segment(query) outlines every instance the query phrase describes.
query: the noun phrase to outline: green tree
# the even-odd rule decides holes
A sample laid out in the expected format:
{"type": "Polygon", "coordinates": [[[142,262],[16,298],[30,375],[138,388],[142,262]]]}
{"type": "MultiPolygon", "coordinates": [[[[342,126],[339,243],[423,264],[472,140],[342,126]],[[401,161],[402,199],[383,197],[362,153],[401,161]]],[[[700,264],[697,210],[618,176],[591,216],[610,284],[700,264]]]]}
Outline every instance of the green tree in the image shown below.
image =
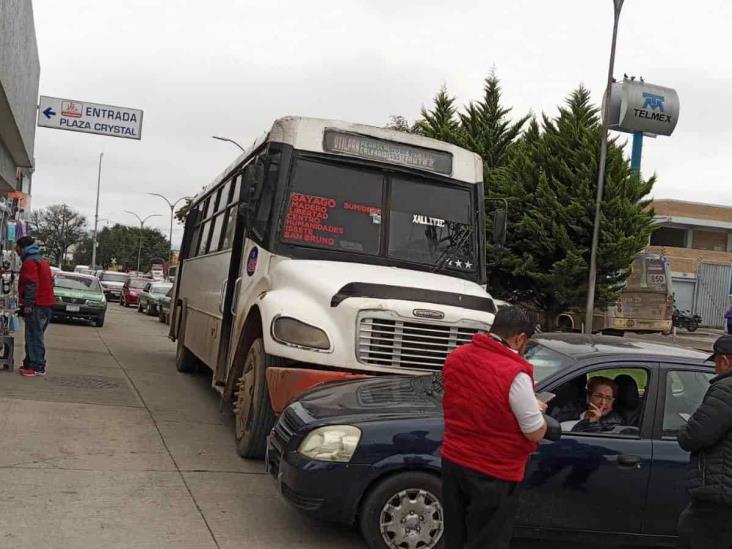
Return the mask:
{"type": "MultiPolygon", "coordinates": [[[[581,87],[572,92],[556,118],[542,117],[541,125],[533,119],[516,149],[506,173],[495,179],[492,195],[506,197],[509,202],[509,224],[506,248],[490,272],[490,287],[504,294],[512,293],[523,300],[529,300],[547,313],[550,323],[560,311],[573,307],[582,309],[587,293],[587,279],[592,234],[601,129],[597,108],[591,104],[589,90],[581,87]]],[[[616,140],[611,140],[608,151],[599,248],[596,305],[602,307],[615,300],[627,276],[631,262],[647,243],[651,232],[653,215],[647,198],[655,181],[654,177],[645,180],[631,173],[629,164],[616,140]]]]}
{"type": "Polygon", "coordinates": [[[31,233],[40,243],[42,251],[52,260],[53,264],[58,266],[62,265],[71,246],[81,241],[86,233],[85,229],[87,221],[85,217],[65,204],[51,206],[31,212],[28,222],[31,233]]]}
{"type": "MultiPolygon", "coordinates": [[[[97,247],[97,262],[105,268],[110,267],[113,263],[123,270],[136,270],[140,231],[139,227],[129,227],[124,225],[116,224],[111,227],[105,227],[98,232],[97,247]]],[[[143,228],[142,233],[142,244],[140,266],[141,270],[146,271],[149,267],[150,259],[156,257],[167,258],[169,251],[168,239],[156,228],[143,228]]],[[[91,238],[87,237],[80,242],[74,257],[78,264],[91,259],[91,238]]]]}
{"type": "Polygon", "coordinates": [[[454,97],[450,97],[445,86],[443,86],[434,97],[432,110],[428,110],[423,106],[421,110],[421,118],[414,125],[415,132],[421,135],[457,145],[461,145],[464,140],[461,134],[460,120],[457,114],[457,110],[454,97]]]}

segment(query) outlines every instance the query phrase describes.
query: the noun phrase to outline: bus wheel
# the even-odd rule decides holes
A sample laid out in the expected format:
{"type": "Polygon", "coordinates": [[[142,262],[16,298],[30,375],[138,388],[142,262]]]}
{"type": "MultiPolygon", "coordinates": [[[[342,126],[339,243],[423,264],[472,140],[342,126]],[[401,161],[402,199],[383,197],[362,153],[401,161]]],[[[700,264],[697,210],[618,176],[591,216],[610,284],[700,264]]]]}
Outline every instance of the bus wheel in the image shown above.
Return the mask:
{"type": "Polygon", "coordinates": [[[236,443],[238,452],[241,457],[260,459],[264,457],[266,446],[266,438],[275,422],[276,418],[271,405],[266,379],[266,365],[273,365],[280,360],[273,357],[269,357],[265,354],[262,337],[253,341],[246,356],[242,375],[238,382],[234,408],[236,443]]]}
{"type": "Polygon", "coordinates": [[[186,348],[182,339],[178,337],[176,353],[176,370],[183,373],[190,373],[195,371],[197,364],[197,360],[194,354],[190,350],[186,348]]]}

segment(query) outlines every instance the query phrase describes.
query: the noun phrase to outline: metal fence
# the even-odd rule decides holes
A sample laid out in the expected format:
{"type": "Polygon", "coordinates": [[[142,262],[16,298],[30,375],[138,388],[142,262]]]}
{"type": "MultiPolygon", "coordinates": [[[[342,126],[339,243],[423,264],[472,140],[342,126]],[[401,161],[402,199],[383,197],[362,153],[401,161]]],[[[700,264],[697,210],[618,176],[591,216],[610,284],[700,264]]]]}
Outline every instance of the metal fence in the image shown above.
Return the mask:
{"type": "Polygon", "coordinates": [[[732,274],[732,265],[726,265],[701,262],[698,267],[693,312],[702,316],[702,326],[721,328],[726,327],[724,315],[729,305],[730,293],[730,281],[732,274]]]}

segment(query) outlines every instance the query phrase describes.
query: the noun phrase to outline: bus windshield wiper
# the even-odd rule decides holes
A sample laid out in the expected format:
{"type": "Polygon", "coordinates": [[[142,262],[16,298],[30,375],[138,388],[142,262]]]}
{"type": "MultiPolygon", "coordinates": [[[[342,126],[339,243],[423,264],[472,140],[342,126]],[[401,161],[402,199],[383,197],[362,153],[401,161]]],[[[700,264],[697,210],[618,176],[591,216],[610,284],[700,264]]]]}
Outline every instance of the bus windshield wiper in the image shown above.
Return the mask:
{"type": "Polygon", "coordinates": [[[460,248],[472,234],[473,231],[471,226],[467,226],[460,238],[449,245],[442,253],[439,257],[433,269],[430,271],[431,273],[442,272],[444,269],[448,259],[448,254],[452,253],[460,248]]]}

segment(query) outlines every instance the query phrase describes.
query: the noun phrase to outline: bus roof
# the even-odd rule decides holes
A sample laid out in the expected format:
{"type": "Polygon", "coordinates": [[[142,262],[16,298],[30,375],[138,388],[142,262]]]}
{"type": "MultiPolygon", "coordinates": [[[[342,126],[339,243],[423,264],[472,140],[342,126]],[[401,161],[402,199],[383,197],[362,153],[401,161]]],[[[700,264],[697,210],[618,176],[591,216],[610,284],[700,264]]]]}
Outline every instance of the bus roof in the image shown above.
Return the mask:
{"type": "Polygon", "coordinates": [[[275,121],[270,130],[259,137],[194,198],[194,204],[216,186],[249,157],[266,140],[291,145],[294,149],[324,153],[324,135],[326,130],[331,129],[351,134],[366,136],[374,138],[432,150],[446,152],[452,155],[452,172],[448,177],[470,183],[483,183],[482,158],[477,154],[457,146],[434,139],[395,130],[335,120],[294,116],[286,116],[275,121]]]}

